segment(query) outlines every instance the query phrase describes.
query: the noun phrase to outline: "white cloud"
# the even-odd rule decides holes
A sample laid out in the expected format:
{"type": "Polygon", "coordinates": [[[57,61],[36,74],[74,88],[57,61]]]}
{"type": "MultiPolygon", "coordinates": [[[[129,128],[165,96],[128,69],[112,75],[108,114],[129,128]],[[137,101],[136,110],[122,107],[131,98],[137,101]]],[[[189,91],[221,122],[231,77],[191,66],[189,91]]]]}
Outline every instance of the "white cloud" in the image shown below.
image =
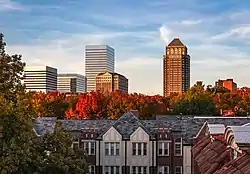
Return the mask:
{"type": "Polygon", "coordinates": [[[202,23],[202,20],[184,20],[180,22],[182,23],[180,24],[187,25],[196,25],[202,23]]]}
{"type": "Polygon", "coordinates": [[[222,40],[229,39],[230,36],[232,39],[232,36],[234,40],[236,38],[234,37],[244,38],[242,39],[250,38],[250,25],[246,25],[246,26],[237,27],[230,30],[226,32],[216,35],[212,37],[212,40],[222,40]]]}
{"type": "Polygon", "coordinates": [[[172,37],[171,38],[172,33],[171,29],[167,28],[166,26],[162,25],[159,29],[161,35],[161,39],[166,43],[169,43],[171,41],[172,37]]]}
{"type": "Polygon", "coordinates": [[[0,11],[11,10],[23,10],[24,8],[20,3],[16,2],[15,2],[12,0],[0,0],[0,11]]]}
{"type": "MultiPolygon", "coordinates": [[[[120,37],[129,38],[137,36],[142,38],[142,35],[145,35],[145,40],[149,39],[149,42],[154,38],[144,33],[125,32],[123,33],[107,33],[74,35],[57,40],[48,40],[50,41],[38,40],[34,45],[7,45],[7,52],[11,54],[20,54],[23,56],[23,60],[29,65],[48,65],[57,68],[59,73],[64,72],[76,72],[81,74],[85,74],[85,45],[90,44],[108,44],[117,41],[116,44],[111,45],[116,49],[116,71],[126,76],[129,80],[129,88],[130,92],[140,92],[146,94],[162,94],[161,75],[161,66],[162,59],[153,55],[150,57],[146,54],[137,52],[133,45],[128,42],[131,47],[124,46],[116,40],[120,37]]],[[[122,44],[125,39],[121,39],[122,44]]]]}

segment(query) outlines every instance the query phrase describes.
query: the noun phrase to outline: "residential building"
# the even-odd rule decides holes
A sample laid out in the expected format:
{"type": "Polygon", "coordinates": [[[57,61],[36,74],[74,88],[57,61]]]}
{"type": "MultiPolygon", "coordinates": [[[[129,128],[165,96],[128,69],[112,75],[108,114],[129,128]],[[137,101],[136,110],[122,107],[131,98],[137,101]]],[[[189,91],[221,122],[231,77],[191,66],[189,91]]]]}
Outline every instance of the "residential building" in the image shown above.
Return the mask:
{"type": "Polygon", "coordinates": [[[163,87],[164,89],[163,94],[164,96],[168,96],[172,93],[178,93],[185,92],[189,87],[190,89],[190,57],[188,54],[188,50],[186,46],[177,38],[175,38],[166,48],[166,53],[163,57],[163,73],[164,71],[163,78],[163,87]]]}
{"type": "MultiPolygon", "coordinates": [[[[74,138],[72,148],[84,148],[87,155],[87,162],[91,171],[96,174],[116,173],[123,174],[136,174],[140,173],[145,174],[194,174],[192,170],[192,166],[197,164],[192,159],[191,147],[199,141],[199,135],[203,134],[206,130],[223,131],[227,126],[231,125],[240,126],[250,122],[250,117],[203,117],[181,116],[156,116],[156,120],[139,120],[136,110],[124,114],[117,120],[58,120],[64,129],[72,134],[74,138]],[[223,130],[218,127],[211,127],[207,128],[204,124],[221,124],[225,125],[223,130]]],[[[36,118],[35,125],[35,129],[38,135],[43,135],[47,132],[52,132],[55,126],[56,118],[44,117],[36,118]]]]}
{"type": "Polygon", "coordinates": [[[82,93],[86,92],[86,80],[85,76],[78,74],[58,74],[57,79],[57,89],[59,92],[66,93],[82,93]]]}
{"type": "Polygon", "coordinates": [[[96,77],[96,90],[98,90],[104,92],[112,92],[116,90],[117,90],[128,93],[128,79],[122,75],[117,73],[107,72],[103,72],[105,73],[99,73],[96,77]]]}
{"type": "Polygon", "coordinates": [[[111,47],[107,45],[87,45],[85,48],[85,73],[87,80],[87,92],[95,91],[96,89],[96,75],[100,73],[108,71],[113,73],[114,71],[115,50],[111,47]]]}
{"type": "Polygon", "coordinates": [[[31,91],[46,92],[44,93],[55,91],[57,90],[57,69],[52,67],[46,66],[26,66],[24,69],[24,83],[26,87],[27,90],[31,91]]]}
{"type": "Polygon", "coordinates": [[[237,89],[237,85],[233,80],[233,79],[220,80],[220,78],[216,83],[215,81],[215,86],[218,87],[223,87],[231,91],[236,90],[237,89]]]}
{"type": "Polygon", "coordinates": [[[203,126],[200,130],[196,137],[196,142],[192,149],[193,164],[192,173],[195,174],[218,174],[239,173],[246,174],[250,173],[250,127],[250,123],[244,125],[238,126],[225,126],[222,124],[208,124],[206,121],[203,126]]]}

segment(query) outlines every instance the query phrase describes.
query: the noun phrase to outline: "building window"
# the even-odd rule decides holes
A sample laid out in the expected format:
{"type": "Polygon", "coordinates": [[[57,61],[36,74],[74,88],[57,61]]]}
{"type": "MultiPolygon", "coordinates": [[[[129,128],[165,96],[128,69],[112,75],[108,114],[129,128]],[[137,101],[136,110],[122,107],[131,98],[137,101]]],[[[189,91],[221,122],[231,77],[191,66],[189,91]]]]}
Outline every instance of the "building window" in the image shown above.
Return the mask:
{"type": "Polygon", "coordinates": [[[83,143],[85,154],[90,155],[95,155],[95,142],[83,142],[83,143]]]}
{"type": "Polygon", "coordinates": [[[182,166],[176,166],[175,169],[175,174],[182,174],[182,166]]]}
{"type": "Polygon", "coordinates": [[[182,139],[180,138],[178,138],[175,140],[174,147],[175,156],[182,156],[182,139]]]}
{"type": "Polygon", "coordinates": [[[120,168],[119,166],[105,166],[104,169],[104,174],[120,174],[120,170],[119,172],[120,168]]]}
{"type": "Polygon", "coordinates": [[[72,147],[74,150],[79,149],[79,139],[77,138],[73,138],[72,145],[72,147]]]}
{"type": "Polygon", "coordinates": [[[158,169],[158,174],[170,174],[169,171],[169,166],[159,166],[158,169]]]}
{"type": "Polygon", "coordinates": [[[96,166],[93,165],[89,166],[89,174],[95,174],[95,167],[96,166]]]}
{"type": "Polygon", "coordinates": [[[119,156],[120,143],[116,142],[105,142],[105,155],[108,156],[119,156]]]}
{"type": "Polygon", "coordinates": [[[158,155],[161,156],[169,156],[169,142],[158,142],[158,155]]]}
{"type": "Polygon", "coordinates": [[[145,166],[132,166],[132,174],[147,174],[147,167],[145,166]]]}
{"type": "Polygon", "coordinates": [[[132,147],[133,151],[132,149],[132,155],[143,155],[141,156],[146,155],[147,155],[147,143],[132,143],[132,147]]]}

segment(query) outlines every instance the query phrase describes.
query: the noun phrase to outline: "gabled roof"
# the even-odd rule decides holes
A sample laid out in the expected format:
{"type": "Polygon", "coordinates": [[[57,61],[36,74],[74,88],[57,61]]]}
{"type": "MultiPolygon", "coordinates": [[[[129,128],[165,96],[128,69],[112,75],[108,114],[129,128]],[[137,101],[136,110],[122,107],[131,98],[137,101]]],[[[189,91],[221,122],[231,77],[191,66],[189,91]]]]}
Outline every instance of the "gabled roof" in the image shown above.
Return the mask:
{"type": "Polygon", "coordinates": [[[181,116],[176,115],[176,116],[171,115],[157,116],[155,120],[140,120],[133,111],[124,114],[117,120],[109,120],[105,119],[101,120],[56,120],[56,118],[46,117],[42,117],[36,118],[34,128],[38,135],[43,135],[48,132],[53,132],[56,121],[61,122],[63,128],[67,131],[80,131],[84,129],[94,128],[100,139],[104,133],[109,130],[112,125],[123,137],[128,138],[139,126],[149,134],[151,138],[155,136],[158,128],[165,128],[170,129],[173,131],[181,132],[184,144],[192,144],[193,139],[207,120],[207,124],[223,124],[227,126],[235,125],[233,126],[242,125],[250,122],[250,118],[244,117],[246,118],[233,117],[235,118],[229,117],[231,118],[205,117],[181,116]]]}
{"type": "Polygon", "coordinates": [[[235,142],[241,144],[241,143],[244,144],[250,144],[250,127],[248,126],[230,126],[227,128],[231,129],[234,135],[235,142]]]}
{"type": "Polygon", "coordinates": [[[142,124],[142,120],[141,120],[132,112],[126,112],[128,113],[124,113],[113,125],[113,126],[123,137],[124,138],[129,138],[131,134],[135,131],[140,127],[150,136],[150,133],[146,127],[142,124]]]}
{"type": "Polygon", "coordinates": [[[168,46],[185,46],[180,40],[179,38],[174,38],[169,44],[168,46]]]}

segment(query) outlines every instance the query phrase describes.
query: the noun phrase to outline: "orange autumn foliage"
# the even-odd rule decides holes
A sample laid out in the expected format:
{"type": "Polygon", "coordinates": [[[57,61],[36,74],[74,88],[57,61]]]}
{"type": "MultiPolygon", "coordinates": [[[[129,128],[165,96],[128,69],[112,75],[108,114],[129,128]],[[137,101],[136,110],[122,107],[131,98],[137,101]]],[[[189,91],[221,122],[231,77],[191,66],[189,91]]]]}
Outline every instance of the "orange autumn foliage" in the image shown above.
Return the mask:
{"type": "Polygon", "coordinates": [[[215,92],[212,90],[204,89],[203,93],[201,87],[197,90],[193,89],[199,87],[193,87],[191,91],[197,91],[180,94],[172,94],[168,97],[164,97],[159,95],[151,96],[136,93],[128,94],[117,91],[107,94],[102,93],[98,91],[96,92],[85,93],[73,95],[64,94],[57,92],[52,92],[47,94],[43,93],[27,93],[26,102],[33,110],[36,116],[57,117],[63,119],[117,119],[124,113],[130,110],[138,110],[138,114],[141,119],[152,119],[155,115],[166,114],[175,114],[186,113],[179,110],[183,108],[187,111],[190,106],[193,111],[199,111],[197,115],[202,114],[201,110],[198,108],[202,104],[196,101],[203,101],[203,99],[199,99],[199,97],[208,96],[213,99],[203,103],[211,102],[216,106],[216,111],[213,110],[213,115],[219,115],[223,110],[222,114],[226,111],[234,113],[236,116],[241,115],[247,115],[250,111],[250,90],[247,88],[243,88],[232,92],[228,91],[220,92],[215,92]],[[175,113],[175,107],[178,106],[178,113],[175,113]],[[182,105],[178,104],[182,101],[182,105]],[[198,95],[199,93],[203,95],[198,95]]]}

